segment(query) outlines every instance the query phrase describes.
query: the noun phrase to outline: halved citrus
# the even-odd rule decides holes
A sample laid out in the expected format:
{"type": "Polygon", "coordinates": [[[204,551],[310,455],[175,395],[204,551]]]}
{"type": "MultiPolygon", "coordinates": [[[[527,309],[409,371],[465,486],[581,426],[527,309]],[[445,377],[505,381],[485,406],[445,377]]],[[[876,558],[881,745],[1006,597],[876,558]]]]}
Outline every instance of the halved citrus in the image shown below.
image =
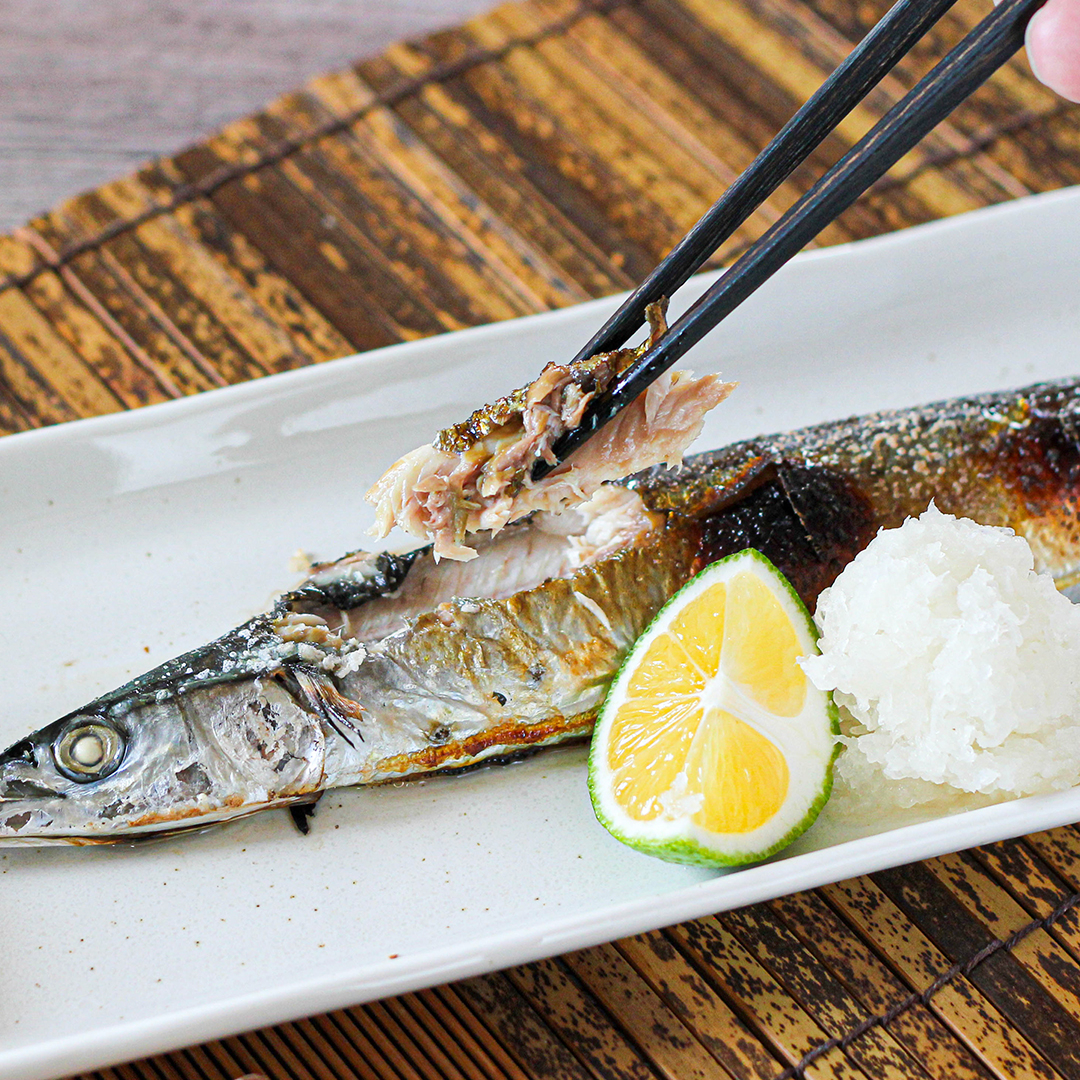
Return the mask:
{"type": "Polygon", "coordinates": [[[749,549],[711,564],[671,598],[632,649],[609,690],[594,733],[589,764],[589,784],[596,816],[617,838],[643,852],[674,861],[710,865],[731,865],[759,861],[792,841],[812,823],[831,792],[833,760],[838,750],[836,710],[829,695],[814,688],[796,662],[798,657],[817,652],[817,631],[804,605],[782,574],[759,552],[749,549]]]}

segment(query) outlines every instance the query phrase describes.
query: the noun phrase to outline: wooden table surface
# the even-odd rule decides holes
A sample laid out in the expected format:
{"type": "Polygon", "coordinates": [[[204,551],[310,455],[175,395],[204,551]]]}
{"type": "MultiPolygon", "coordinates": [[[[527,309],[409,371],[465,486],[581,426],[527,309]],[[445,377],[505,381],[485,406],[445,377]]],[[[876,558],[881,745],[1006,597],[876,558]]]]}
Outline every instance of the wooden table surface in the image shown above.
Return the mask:
{"type": "Polygon", "coordinates": [[[397,40],[458,22],[491,6],[486,0],[226,0],[93,0],[0,0],[0,235],[69,196],[125,174],[150,157],[176,151],[325,70],[341,67],[397,40]]]}

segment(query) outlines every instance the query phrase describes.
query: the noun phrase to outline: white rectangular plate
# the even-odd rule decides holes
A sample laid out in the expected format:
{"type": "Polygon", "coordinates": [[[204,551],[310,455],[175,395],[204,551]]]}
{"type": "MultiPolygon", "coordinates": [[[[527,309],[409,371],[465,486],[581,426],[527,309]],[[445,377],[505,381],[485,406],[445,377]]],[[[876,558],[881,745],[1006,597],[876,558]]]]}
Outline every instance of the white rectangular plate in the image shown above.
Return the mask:
{"type": "MultiPolygon", "coordinates": [[[[593,821],[580,750],[552,751],[516,765],[396,787],[332,792],[320,805],[311,836],[299,838],[283,813],[269,813],[225,828],[137,848],[6,850],[0,857],[0,1077],[15,1080],[55,1076],[505,966],[893,865],[1080,818],[1080,790],[1033,798],[902,827],[886,818],[852,840],[827,814],[784,859],[724,875],[651,860],[619,845],[593,821]]],[[[4,745],[153,665],[242,621],[295,581],[286,564],[297,548],[328,558],[362,545],[370,517],[361,495],[387,464],[478,404],[531,379],[548,359],[569,357],[616,305],[617,296],[567,310],[431,339],[134,412],[75,423],[0,440],[0,557],[5,611],[0,626],[0,740],[4,745]]],[[[1080,244],[1080,190],[1074,189],[799,258],[707,339],[686,364],[700,371],[717,367],[743,384],[709,421],[699,447],[838,417],[1078,373],[1080,312],[1075,263],[1080,244]]],[[[712,278],[687,285],[684,305],[712,278]]]]}

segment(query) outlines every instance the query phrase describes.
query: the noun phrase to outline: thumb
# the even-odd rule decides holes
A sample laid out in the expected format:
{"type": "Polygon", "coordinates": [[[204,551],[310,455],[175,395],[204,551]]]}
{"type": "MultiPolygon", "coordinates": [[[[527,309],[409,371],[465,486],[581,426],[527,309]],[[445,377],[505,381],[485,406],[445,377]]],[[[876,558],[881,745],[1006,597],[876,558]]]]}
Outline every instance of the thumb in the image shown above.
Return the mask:
{"type": "Polygon", "coordinates": [[[1050,88],[1069,100],[1080,102],[1080,0],[1049,0],[1032,18],[1025,33],[1028,58],[1036,77],[1050,88]]]}

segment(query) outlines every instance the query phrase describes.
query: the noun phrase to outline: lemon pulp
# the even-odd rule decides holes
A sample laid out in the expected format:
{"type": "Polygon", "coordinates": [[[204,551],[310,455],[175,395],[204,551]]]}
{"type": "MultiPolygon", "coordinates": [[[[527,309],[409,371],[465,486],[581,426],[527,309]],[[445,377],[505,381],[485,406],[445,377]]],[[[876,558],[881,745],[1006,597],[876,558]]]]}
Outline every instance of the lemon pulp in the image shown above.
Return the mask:
{"type": "Polygon", "coordinates": [[[679,861],[726,864],[754,861],[774,851],[807,828],[828,796],[836,747],[836,714],[829,697],[809,684],[796,659],[816,649],[816,632],[804,606],[779,572],[759,552],[745,551],[712,564],[671,599],[631,651],[602,708],[590,757],[590,787],[597,816],[616,836],[638,849],[679,861]]]}

